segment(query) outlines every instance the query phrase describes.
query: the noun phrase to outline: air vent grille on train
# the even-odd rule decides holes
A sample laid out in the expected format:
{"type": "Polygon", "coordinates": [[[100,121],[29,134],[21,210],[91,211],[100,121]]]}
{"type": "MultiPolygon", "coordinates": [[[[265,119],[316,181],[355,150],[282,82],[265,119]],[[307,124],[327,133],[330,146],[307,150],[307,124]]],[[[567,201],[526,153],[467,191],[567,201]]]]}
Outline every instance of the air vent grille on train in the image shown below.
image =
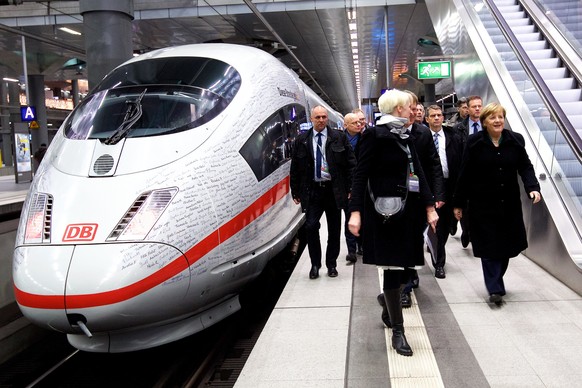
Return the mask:
{"type": "Polygon", "coordinates": [[[113,167],[114,165],[114,159],[111,155],[105,154],[99,157],[95,162],[93,168],[95,174],[100,175],[104,175],[109,173],[113,167]]]}
{"type": "Polygon", "coordinates": [[[175,195],[179,190],[175,187],[159,189],[150,192],[146,192],[138,196],[138,197],[120,220],[109,236],[107,240],[115,240],[119,239],[130,240],[143,239],[151,229],[165,210],[175,195]]]}
{"type": "Polygon", "coordinates": [[[25,243],[50,243],[51,239],[51,226],[53,210],[53,198],[51,195],[44,193],[35,193],[31,198],[26,220],[25,243]]]}

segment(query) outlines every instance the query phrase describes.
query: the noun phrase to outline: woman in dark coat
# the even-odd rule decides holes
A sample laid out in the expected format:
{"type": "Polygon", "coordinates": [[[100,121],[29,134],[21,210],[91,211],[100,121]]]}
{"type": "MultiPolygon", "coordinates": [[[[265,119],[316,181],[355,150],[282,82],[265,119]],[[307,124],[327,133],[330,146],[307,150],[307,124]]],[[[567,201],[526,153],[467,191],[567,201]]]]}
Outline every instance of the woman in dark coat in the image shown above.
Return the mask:
{"type": "Polygon", "coordinates": [[[509,259],[516,256],[528,246],[523,218],[518,174],[521,178],[525,190],[534,203],[541,201],[540,186],[535,174],[533,166],[527,154],[523,136],[504,128],[506,111],[499,103],[491,103],[481,110],[480,119],[484,130],[469,136],[464,153],[461,169],[453,201],[455,217],[460,220],[462,216],[462,209],[469,205],[471,209],[471,219],[469,227],[474,256],[481,258],[485,284],[490,296],[489,301],[501,306],[502,296],[506,294],[503,278],[509,263],[509,259]]]}
{"type": "Polygon", "coordinates": [[[350,232],[356,236],[362,234],[363,250],[363,263],[384,267],[384,281],[383,288],[387,309],[382,316],[384,323],[393,330],[392,346],[400,355],[411,356],[412,351],[404,335],[400,288],[409,279],[406,269],[424,265],[423,234],[427,221],[434,229],[438,220],[433,197],[419,162],[412,140],[407,133],[407,129],[404,125],[410,117],[412,99],[408,93],[393,89],[386,92],[380,97],[378,104],[383,115],[374,127],[368,129],[364,132],[359,144],[358,162],[354,173],[350,205],[351,216],[348,224],[350,232]],[[406,204],[401,214],[386,221],[375,209],[370,194],[370,188],[375,198],[395,196],[406,197],[406,204]]]}

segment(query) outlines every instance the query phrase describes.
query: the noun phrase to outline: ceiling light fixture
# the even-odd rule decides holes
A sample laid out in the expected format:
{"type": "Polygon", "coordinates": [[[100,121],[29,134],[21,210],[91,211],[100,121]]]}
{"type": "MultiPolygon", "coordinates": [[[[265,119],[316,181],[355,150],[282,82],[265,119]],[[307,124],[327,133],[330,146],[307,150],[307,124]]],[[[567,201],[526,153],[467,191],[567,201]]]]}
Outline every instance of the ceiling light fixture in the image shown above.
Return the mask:
{"type": "Polygon", "coordinates": [[[355,82],[358,104],[361,100],[360,85],[360,71],[359,66],[358,43],[357,25],[356,16],[356,10],[352,8],[347,9],[348,27],[348,32],[350,35],[350,42],[352,53],[353,67],[355,82]]]}
{"type": "Polygon", "coordinates": [[[74,35],[83,35],[79,32],[74,30],[67,27],[60,27],[59,29],[64,32],[74,35]]]}

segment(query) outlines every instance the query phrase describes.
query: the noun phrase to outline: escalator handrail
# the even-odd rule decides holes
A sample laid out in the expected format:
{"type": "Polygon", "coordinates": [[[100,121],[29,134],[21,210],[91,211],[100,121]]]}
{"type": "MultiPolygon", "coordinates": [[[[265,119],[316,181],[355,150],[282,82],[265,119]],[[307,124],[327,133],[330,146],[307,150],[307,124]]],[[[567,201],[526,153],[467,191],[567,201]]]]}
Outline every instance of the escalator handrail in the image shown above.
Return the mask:
{"type": "Polygon", "coordinates": [[[538,1],[534,0],[519,0],[519,2],[534,24],[537,29],[542,32],[545,37],[556,54],[566,66],[571,74],[576,80],[579,86],[582,84],[582,59],[579,54],[579,52],[565,36],[562,30],[556,27],[553,21],[546,15],[544,10],[538,1]],[[544,23],[545,20],[549,23],[544,23]]]}
{"type": "Polygon", "coordinates": [[[485,0],[485,1],[498,25],[502,33],[514,51],[517,58],[532,81],[534,86],[547,107],[556,119],[556,123],[578,160],[582,163],[582,140],[572,124],[535,66],[531,60],[495,4],[493,0],[485,0]]]}

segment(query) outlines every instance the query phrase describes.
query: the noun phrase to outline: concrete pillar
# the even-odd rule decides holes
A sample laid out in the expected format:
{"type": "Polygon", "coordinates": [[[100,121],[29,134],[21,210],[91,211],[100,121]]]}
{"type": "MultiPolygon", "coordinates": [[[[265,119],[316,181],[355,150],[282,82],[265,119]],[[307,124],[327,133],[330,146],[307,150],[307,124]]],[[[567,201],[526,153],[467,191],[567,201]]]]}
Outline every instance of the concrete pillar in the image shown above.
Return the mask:
{"type": "Polygon", "coordinates": [[[79,91],[79,84],[77,79],[73,79],[72,81],[71,79],[72,85],[72,91],[73,107],[75,107],[79,104],[80,100],[79,91]]]}
{"type": "Polygon", "coordinates": [[[11,161],[10,130],[10,111],[8,108],[8,86],[6,81],[0,81],[0,126],[1,146],[0,151],[2,155],[2,159],[0,162],[0,167],[2,167],[2,164],[9,165],[6,160],[11,161]]]}
{"type": "Polygon", "coordinates": [[[425,94],[424,98],[424,102],[426,106],[428,106],[435,103],[436,101],[435,86],[437,85],[434,83],[425,83],[424,86],[424,94],[425,94]]]}
{"type": "Polygon", "coordinates": [[[38,129],[31,129],[31,156],[37,150],[42,143],[49,145],[48,136],[48,125],[44,86],[44,75],[28,75],[29,91],[29,96],[30,100],[28,103],[29,106],[35,106],[36,110],[37,122],[41,128],[38,129]]]}
{"type": "Polygon", "coordinates": [[[3,86],[7,86],[7,92],[8,98],[7,105],[11,107],[7,109],[7,114],[9,115],[6,128],[4,126],[4,121],[2,121],[2,157],[5,166],[14,166],[13,147],[14,139],[12,135],[11,123],[21,122],[20,113],[20,87],[17,83],[9,82],[3,86]]]}
{"type": "Polygon", "coordinates": [[[93,89],[103,78],[106,74],[118,65],[132,57],[133,53],[131,22],[133,18],[133,0],[80,0],[79,5],[84,22],[85,40],[85,47],[87,55],[87,65],[89,89],[93,89]]]}

